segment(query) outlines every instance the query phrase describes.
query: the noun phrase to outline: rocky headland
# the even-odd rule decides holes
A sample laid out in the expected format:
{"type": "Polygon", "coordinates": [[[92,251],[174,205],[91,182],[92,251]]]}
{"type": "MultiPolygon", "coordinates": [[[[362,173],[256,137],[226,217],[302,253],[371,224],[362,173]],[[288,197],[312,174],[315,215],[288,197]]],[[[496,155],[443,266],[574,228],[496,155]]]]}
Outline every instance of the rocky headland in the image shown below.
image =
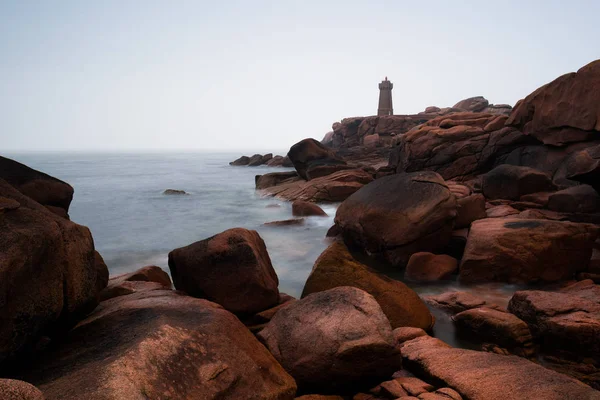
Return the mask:
{"type": "Polygon", "coordinates": [[[321,141],[308,138],[293,145],[285,156],[257,155],[236,160],[231,165],[290,165],[294,170],[257,175],[255,185],[262,195],[294,201],[292,222],[326,215],[316,203],[339,203],[328,247],[317,259],[299,300],[282,292],[265,243],[256,231],[235,227],[169,252],[170,275],[155,265],[110,278],[107,267],[94,245],[91,231],[68,218],[74,188],[64,182],[0,156],[0,399],[142,399],[389,400],[600,399],[600,60],[546,84],[514,105],[491,105],[482,97],[469,98],[449,108],[430,107],[420,114],[345,118],[321,141]],[[435,337],[436,316],[442,313],[454,324],[457,333],[471,344],[469,348],[454,347],[435,337]],[[513,289],[506,303],[496,304],[469,291],[470,284],[501,283],[513,289]],[[443,280],[458,281],[464,290],[420,297],[410,285],[443,280]],[[402,281],[388,277],[390,270],[405,277],[402,281]]]}

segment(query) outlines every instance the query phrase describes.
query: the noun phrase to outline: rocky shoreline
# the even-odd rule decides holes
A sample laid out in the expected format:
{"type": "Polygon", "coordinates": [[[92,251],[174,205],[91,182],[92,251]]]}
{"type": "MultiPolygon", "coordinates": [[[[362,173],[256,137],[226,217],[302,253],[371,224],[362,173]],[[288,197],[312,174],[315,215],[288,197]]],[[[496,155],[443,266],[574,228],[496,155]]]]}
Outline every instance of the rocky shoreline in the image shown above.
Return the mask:
{"type": "Polygon", "coordinates": [[[256,231],[235,227],[168,253],[170,274],[153,265],[109,279],[108,268],[94,246],[91,231],[68,218],[73,189],[69,184],[0,156],[0,377],[0,397],[10,399],[301,399],[305,400],[462,399],[600,399],[600,60],[541,87],[514,106],[492,105],[482,97],[467,99],[445,109],[430,107],[422,114],[348,118],[336,124],[322,142],[307,138],[292,146],[286,157],[260,154],[232,161],[234,166],[287,165],[295,170],[257,175],[255,184],[262,194],[293,201],[293,218],[277,225],[296,224],[304,217],[326,215],[315,203],[340,202],[329,236],[331,243],[316,261],[299,300],[282,292],[265,243],[256,231]],[[464,284],[496,282],[529,286],[514,292],[505,308],[466,291],[421,297],[410,287],[413,282],[434,282],[453,278],[464,284]],[[476,349],[454,348],[431,335],[437,312],[443,312],[476,349]],[[403,281],[392,279],[377,269],[380,264],[404,273],[403,281]]]}

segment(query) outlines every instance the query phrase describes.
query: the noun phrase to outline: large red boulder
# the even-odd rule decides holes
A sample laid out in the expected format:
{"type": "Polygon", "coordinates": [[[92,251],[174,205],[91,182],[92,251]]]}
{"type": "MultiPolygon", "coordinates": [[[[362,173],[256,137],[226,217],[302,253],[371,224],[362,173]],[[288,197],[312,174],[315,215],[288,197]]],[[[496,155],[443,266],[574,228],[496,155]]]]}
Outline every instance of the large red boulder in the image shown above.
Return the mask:
{"type": "Polygon", "coordinates": [[[452,257],[444,254],[438,255],[426,252],[419,252],[411,255],[405,271],[405,279],[410,281],[421,282],[432,282],[449,278],[458,270],[458,260],[452,257]]]}
{"type": "Polygon", "coordinates": [[[538,219],[490,218],[476,221],[472,224],[460,267],[460,279],[464,282],[502,281],[516,283],[553,282],[571,279],[576,272],[586,269],[591,257],[594,242],[598,236],[598,227],[588,224],[538,219]]]}
{"type": "Polygon", "coordinates": [[[418,372],[420,376],[427,376],[456,390],[466,399],[473,400],[541,399],[548,400],[600,400],[600,393],[586,385],[565,375],[547,369],[540,365],[521,357],[501,355],[486,352],[452,348],[439,340],[425,335],[403,343],[401,349],[405,366],[409,370],[418,372]]]}
{"type": "Polygon", "coordinates": [[[403,283],[376,272],[362,264],[353,257],[342,242],[334,242],[317,259],[303,289],[302,297],[337,287],[350,286],[364,290],[375,298],[391,323],[392,328],[409,326],[421,328],[427,330],[433,326],[434,319],[424,303],[414,291],[403,283]]]}
{"type": "Polygon", "coordinates": [[[539,88],[517,104],[507,121],[507,125],[513,126],[534,137],[545,144],[559,146],[571,142],[583,141],[598,137],[600,133],[600,109],[598,105],[600,101],[600,60],[596,60],[580,69],[575,73],[566,74],[539,88]]]}
{"type": "Polygon", "coordinates": [[[92,237],[88,228],[78,225],[51,212],[37,202],[22,194],[4,180],[0,179],[0,364],[32,348],[39,337],[59,335],[73,325],[96,306],[98,292],[105,283],[105,266],[97,260],[92,237]]]}
{"type": "Polygon", "coordinates": [[[48,400],[163,399],[224,399],[293,400],[296,392],[296,384],[266,349],[236,317],[215,303],[195,298],[170,290],[153,290],[118,297],[101,303],[98,309],[68,334],[63,344],[47,353],[25,372],[24,378],[41,389],[48,400]]]}
{"type": "Polygon", "coordinates": [[[233,228],[225,231],[214,236],[174,250],[169,253],[169,266],[175,288],[183,291],[194,297],[205,298],[221,305],[226,309],[234,313],[247,314],[259,312],[277,304],[279,297],[277,276],[274,270],[264,242],[256,231],[239,228],[233,228]]]}
{"type": "Polygon", "coordinates": [[[46,398],[42,392],[34,386],[26,382],[12,379],[0,379],[0,397],[4,400],[45,400],[46,398]]]}
{"type": "Polygon", "coordinates": [[[291,146],[288,155],[300,177],[307,180],[309,179],[309,174],[311,169],[326,166],[346,165],[346,162],[337,156],[333,151],[314,139],[305,139],[291,146]]]}
{"type": "Polygon", "coordinates": [[[68,212],[74,191],[72,187],[67,183],[13,160],[0,156],[0,179],[3,179],[23,194],[52,210],[58,208],[63,210],[64,214],[58,209],[57,213],[64,217],[68,212]]]}
{"type": "Polygon", "coordinates": [[[301,391],[316,393],[350,393],[357,388],[367,388],[381,381],[400,368],[400,355],[394,346],[394,340],[390,323],[374,298],[362,290],[352,287],[340,287],[312,294],[278,311],[270,322],[258,335],[262,341],[284,368],[296,381],[301,391]]]}
{"type": "Polygon", "coordinates": [[[533,168],[503,164],[498,166],[484,175],[482,179],[482,190],[486,198],[491,199],[500,199],[519,200],[522,196],[533,193],[549,191],[556,189],[549,176],[544,173],[533,168]]]}
{"type": "Polygon", "coordinates": [[[393,265],[406,265],[411,254],[421,251],[435,252],[442,249],[449,243],[457,211],[455,197],[443,180],[436,172],[425,171],[415,173],[390,175],[380,178],[363,187],[343,202],[337,210],[335,221],[341,230],[345,241],[350,246],[359,248],[370,254],[382,256],[393,265]]]}
{"type": "MultiPolygon", "coordinates": [[[[263,193],[287,200],[300,200],[310,202],[340,202],[344,200],[368,183],[373,181],[373,176],[361,169],[353,169],[339,171],[325,176],[306,181],[295,178],[286,179],[278,184],[265,188],[263,193]]],[[[263,183],[265,178],[271,173],[263,176],[259,179],[259,183],[263,183]]]]}
{"type": "Polygon", "coordinates": [[[490,102],[482,96],[477,96],[475,97],[468,98],[459,102],[452,107],[453,108],[465,111],[472,112],[481,112],[487,108],[490,102]]]}
{"type": "Polygon", "coordinates": [[[462,112],[439,116],[414,128],[400,137],[399,141],[390,154],[390,165],[396,168],[398,172],[410,172],[426,170],[432,170],[438,173],[445,179],[453,179],[464,180],[486,172],[495,165],[501,164],[509,153],[515,149],[533,141],[514,128],[504,126],[507,116],[482,113],[462,112]]]}

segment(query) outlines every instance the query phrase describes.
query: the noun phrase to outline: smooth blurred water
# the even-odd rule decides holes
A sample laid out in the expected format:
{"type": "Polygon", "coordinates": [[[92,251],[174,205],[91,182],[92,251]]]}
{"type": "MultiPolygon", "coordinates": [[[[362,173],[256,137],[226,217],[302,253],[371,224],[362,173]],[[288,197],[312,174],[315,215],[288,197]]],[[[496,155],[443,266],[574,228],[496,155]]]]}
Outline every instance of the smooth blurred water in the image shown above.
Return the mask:
{"type": "Polygon", "coordinates": [[[302,226],[262,226],[266,222],[292,218],[290,203],[271,198],[263,198],[254,190],[254,177],[258,174],[290,170],[289,168],[253,167],[232,167],[227,164],[241,155],[236,153],[87,154],[83,153],[26,153],[7,156],[67,182],[75,188],[75,195],[69,212],[72,220],[90,228],[98,251],[102,254],[112,275],[135,270],[146,265],[157,265],[168,271],[167,258],[168,252],[234,227],[241,227],[257,230],[266,243],[274,267],[280,279],[280,290],[295,296],[299,296],[315,260],[328,244],[324,234],[333,222],[336,205],[322,205],[329,217],[309,217],[302,226]],[[190,195],[163,195],[163,191],[170,188],[184,190],[190,195]],[[266,207],[275,203],[281,207],[266,207]]]}

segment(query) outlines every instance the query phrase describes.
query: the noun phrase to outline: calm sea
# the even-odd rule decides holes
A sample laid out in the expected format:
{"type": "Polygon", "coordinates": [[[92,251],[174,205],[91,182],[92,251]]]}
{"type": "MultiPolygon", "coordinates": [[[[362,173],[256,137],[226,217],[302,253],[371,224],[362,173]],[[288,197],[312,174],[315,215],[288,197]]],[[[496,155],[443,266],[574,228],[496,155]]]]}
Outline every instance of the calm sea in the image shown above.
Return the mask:
{"type": "Polygon", "coordinates": [[[131,271],[147,265],[157,265],[168,271],[167,256],[169,251],[208,237],[233,227],[241,227],[257,230],[265,242],[280,282],[280,290],[298,297],[315,261],[328,244],[325,238],[326,231],[332,225],[336,205],[323,206],[329,217],[309,217],[303,226],[274,227],[262,226],[266,222],[292,218],[290,203],[271,198],[263,198],[254,190],[254,177],[258,174],[290,170],[289,168],[253,167],[232,167],[227,164],[241,154],[221,153],[93,154],[75,153],[29,153],[5,155],[11,158],[65,181],[74,187],[75,193],[69,212],[72,220],[90,228],[98,251],[103,255],[112,276],[131,271]],[[163,191],[170,188],[184,190],[190,195],[183,196],[163,195],[163,191]]]}

